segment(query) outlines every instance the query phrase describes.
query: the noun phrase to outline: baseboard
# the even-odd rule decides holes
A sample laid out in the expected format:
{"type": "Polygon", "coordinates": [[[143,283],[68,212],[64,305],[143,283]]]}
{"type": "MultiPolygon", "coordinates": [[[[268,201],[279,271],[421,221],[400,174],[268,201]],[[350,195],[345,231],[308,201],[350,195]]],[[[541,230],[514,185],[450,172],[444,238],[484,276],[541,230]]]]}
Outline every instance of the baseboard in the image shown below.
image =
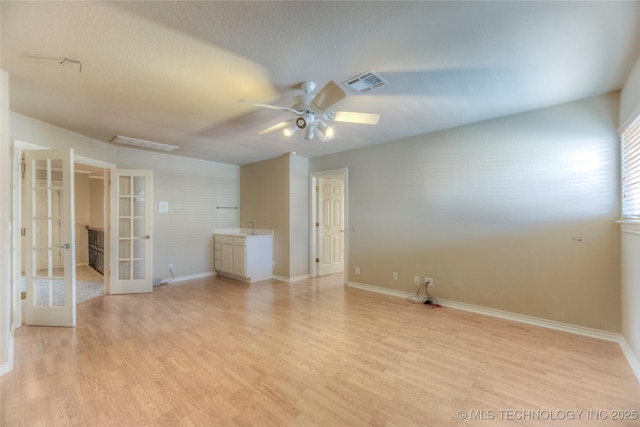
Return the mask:
{"type": "Polygon", "coordinates": [[[618,342],[621,334],[619,334],[599,330],[535,317],[478,306],[446,300],[438,299],[439,303],[444,306],[491,316],[547,328],[609,341],[618,342]]]}
{"type": "Polygon", "coordinates": [[[200,273],[189,275],[182,276],[178,276],[174,278],[167,278],[161,279],[160,284],[169,284],[196,279],[217,275],[215,271],[210,271],[208,272],[200,273]]]}
{"type": "Polygon", "coordinates": [[[304,275],[295,277],[290,277],[277,275],[273,275],[273,279],[280,280],[288,283],[292,283],[297,281],[304,280],[309,278],[309,274],[304,275]]]}
{"type": "Polygon", "coordinates": [[[7,348],[7,352],[8,360],[0,365],[0,377],[12,371],[13,369],[14,347],[14,334],[13,329],[9,335],[8,345],[7,348]]]}
{"type": "Polygon", "coordinates": [[[628,344],[624,336],[620,335],[620,338],[618,342],[624,354],[639,382],[640,382],[640,362],[637,357],[633,352],[631,348],[628,344]]]}
{"type": "MultiPolygon", "coordinates": [[[[637,358],[621,334],[613,333],[545,319],[473,305],[446,300],[438,298],[438,302],[443,306],[514,321],[557,330],[604,340],[615,342],[619,344],[633,371],[640,383],[640,364],[637,358]]],[[[382,294],[398,297],[408,298],[416,294],[366,284],[358,282],[348,281],[348,286],[382,294]]]]}

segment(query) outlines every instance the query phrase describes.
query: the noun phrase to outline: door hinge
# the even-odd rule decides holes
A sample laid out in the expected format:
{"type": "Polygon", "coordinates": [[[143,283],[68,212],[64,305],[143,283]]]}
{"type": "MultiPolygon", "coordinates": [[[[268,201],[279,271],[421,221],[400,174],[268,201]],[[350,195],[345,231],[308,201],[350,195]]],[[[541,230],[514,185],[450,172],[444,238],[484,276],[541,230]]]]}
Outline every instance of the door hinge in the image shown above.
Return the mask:
{"type": "Polygon", "coordinates": [[[314,262],[319,263],[319,258],[316,258],[316,261],[314,262]]]}
{"type": "Polygon", "coordinates": [[[24,163],[21,163],[21,175],[22,179],[24,179],[26,175],[26,163],[22,162],[24,163]]]}
{"type": "Polygon", "coordinates": [[[319,227],[319,222],[316,222],[315,225],[317,227],[319,227]]]}
{"type": "Polygon", "coordinates": [[[23,291],[21,293],[21,300],[25,300],[26,298],[26,293],[27,292],[23,291]]]}
{"type": "Polygon", "coordinates": [[[317,191],[319,191],[319,186],[316,186],[315,189],[317,191]]]}
{"type": "Polygon", "coordinates": [[[21,236],[26,236],[26,228],[22,227],[24,228],[21,228],[21,236]]]}

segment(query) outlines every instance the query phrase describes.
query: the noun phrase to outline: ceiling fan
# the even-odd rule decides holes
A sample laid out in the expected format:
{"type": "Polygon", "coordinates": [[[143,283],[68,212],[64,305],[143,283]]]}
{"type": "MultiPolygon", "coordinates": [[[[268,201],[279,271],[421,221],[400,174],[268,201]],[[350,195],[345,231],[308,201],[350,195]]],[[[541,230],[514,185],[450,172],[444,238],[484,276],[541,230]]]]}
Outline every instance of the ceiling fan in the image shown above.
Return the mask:
{"type": "Polygon", "coordinates": [[[261,131],[259,136],[283,128],[285,136],[290,136],[301,129],[305,129],[305,139],[310,140],[317,134],[322,141],[328,141],[334,138],[334,129],[326,123],[330,121],[376,125],[380,118],[379,114],[338,111],[329,110],[331,107],[348,95],[333,81],[329,81],[316,95],[312,94],[316,86],[315,82],[307,81],[301,83],[300,87],[304,93],[293,98],[291,102],[291,107],[285,107],[244,100],[238,101],[261,107],[289,112],[296,115],[297,117],[279,123],[261,131]]]}

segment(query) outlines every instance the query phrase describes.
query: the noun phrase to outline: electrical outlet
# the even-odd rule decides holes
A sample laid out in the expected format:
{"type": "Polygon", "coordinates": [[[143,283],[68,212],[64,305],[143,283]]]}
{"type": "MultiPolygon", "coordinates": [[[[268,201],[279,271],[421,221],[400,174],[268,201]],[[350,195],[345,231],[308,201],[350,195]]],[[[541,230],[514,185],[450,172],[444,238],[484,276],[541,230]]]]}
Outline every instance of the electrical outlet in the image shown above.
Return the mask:
{"type": "Polygon", "coordinates": [[[420,283],[420,276],[416,275],[415,277],[414,275],[414,284],[419,285],[420,283]]]}
{"type": "Polygon", "coordinates": [[[434,286],[434,279],[430,277],[425,277],[424,279],[424,283],[428,283],[428,287],[429,285],[430,287],[434,286]]]}
{"type": "Polygon", "coordinates": [[[397,272],[393,272],[392,275],[393,280],[398,280],[398,274],[397,272]]]}
{"type": "Polygon", "coordinates": [[[357,266],[353,269],[355,270],[355,275],[360,275],[360,268],[361,267],[357,266]]]}

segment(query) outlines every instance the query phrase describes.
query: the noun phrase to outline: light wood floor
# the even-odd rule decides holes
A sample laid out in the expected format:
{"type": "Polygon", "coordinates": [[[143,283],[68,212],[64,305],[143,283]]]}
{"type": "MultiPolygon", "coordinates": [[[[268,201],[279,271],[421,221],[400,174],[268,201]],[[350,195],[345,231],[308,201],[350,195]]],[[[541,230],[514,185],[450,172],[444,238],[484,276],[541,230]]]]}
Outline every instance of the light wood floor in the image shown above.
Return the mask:
{"type": "Polygon", "coordinates": [[[78,306],[76,328],[24,327],[16,331],[14,370],[1,378],[1,426],[136,426],[273,426],[458,426],[586,425],[639,426],[640,420],[612,420],[617,411],[640,411],[640,386],[617,344],[447,308],[434,308],[343,286],[340,275],[290,284],[272,280],[250,284],[214,277],[156,287],[151,295],[104,296],[78,306]]]}

